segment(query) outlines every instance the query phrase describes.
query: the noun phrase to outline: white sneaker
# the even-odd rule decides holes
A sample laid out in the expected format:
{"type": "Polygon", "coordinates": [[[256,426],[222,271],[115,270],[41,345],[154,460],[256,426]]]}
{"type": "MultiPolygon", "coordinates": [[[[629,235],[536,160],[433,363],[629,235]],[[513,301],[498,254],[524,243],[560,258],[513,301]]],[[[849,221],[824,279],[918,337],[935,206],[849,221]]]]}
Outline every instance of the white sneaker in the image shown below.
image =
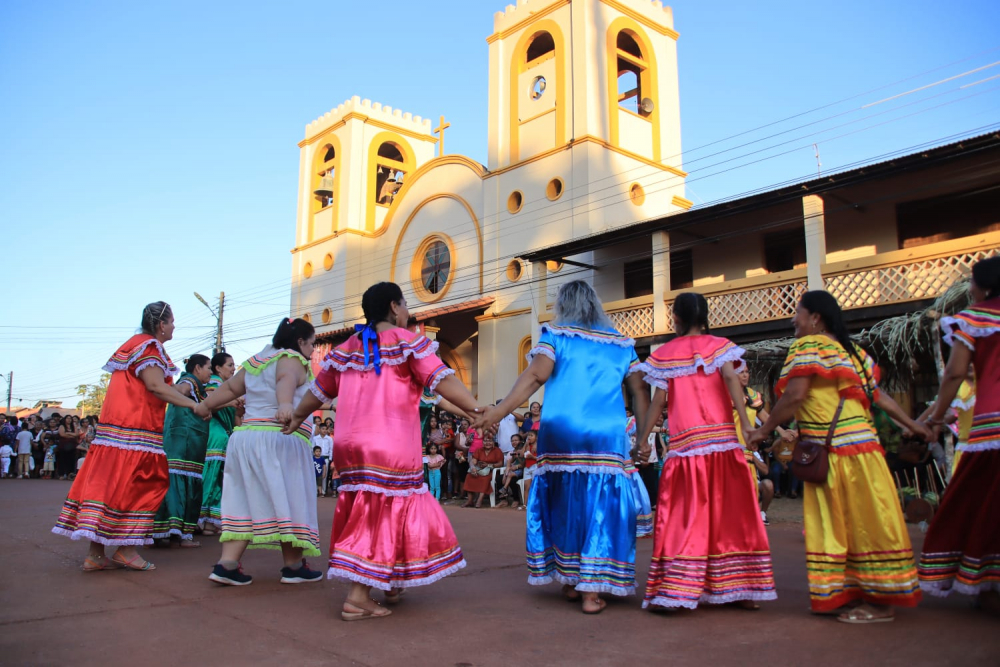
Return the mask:
{"type": "Polygon", "coordinates": [[[762,510],[760,513],[762,521],[765,526],[769,526],[769,522],[766,514],[767,513],[762,510]]]}

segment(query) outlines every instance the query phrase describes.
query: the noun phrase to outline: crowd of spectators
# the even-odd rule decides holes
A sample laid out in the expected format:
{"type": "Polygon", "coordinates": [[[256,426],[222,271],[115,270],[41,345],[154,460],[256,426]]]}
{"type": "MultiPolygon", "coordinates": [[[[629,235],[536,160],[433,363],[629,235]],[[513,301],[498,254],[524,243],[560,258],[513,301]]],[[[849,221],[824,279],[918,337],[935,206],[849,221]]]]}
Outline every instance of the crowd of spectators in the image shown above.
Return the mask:
{"type": "Polygon", "coordinates": [[[46,420],[35,414],[20,420],[14,415],[0,415],[0,474],[4,478],[73,480],[83,463],[87,452],[95,436],[97,419],[91,416],[83,417],[55,413],[46,420]]]}

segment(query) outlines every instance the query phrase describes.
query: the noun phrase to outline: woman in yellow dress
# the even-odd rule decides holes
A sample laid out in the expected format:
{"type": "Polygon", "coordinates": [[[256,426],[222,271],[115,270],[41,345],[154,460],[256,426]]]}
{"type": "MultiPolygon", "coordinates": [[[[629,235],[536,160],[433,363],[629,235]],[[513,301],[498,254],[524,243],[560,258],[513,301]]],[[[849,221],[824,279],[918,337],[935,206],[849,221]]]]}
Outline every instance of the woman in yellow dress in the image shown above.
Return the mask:
{"type": "Polygon", "coordinates": [[[929,428],[911,419],[889,396],[879,391],[872,359],[851,341],[837,300],[824,290],[804,293],[792,322],[797,340],[790,348],[775,393],[780,397],[765,424],[749,435],[750,445],[760,442],[779,425],[795,417],[803,440],[824,442],[839,403],[844,402],[829,452],[829,474],[824,484],[805,483],[803,492],[808,576],[812,613],[837,616],[841,622],[860,624],[894,620],[893,606],[916,607],[921,597],[912,548],[892,480],[868,410],[872,401],[913,432],[930,439],[929,428]]]}

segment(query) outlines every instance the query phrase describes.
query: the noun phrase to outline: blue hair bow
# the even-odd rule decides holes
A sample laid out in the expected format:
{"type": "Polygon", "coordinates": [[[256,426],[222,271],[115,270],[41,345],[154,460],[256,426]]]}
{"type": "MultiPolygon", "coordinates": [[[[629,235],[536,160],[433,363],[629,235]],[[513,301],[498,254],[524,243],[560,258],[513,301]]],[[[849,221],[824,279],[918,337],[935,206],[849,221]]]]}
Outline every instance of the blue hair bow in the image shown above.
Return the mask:
{"type": "Polygon", "coordinates": [[[366,366],[373,361],[376,375],[381,375],[381,362],[380,349],[378,341],[378,335],[373,324],[362,325],[357,323],[354,330],[360,333],[360,337],[363,345],[364,359],[364,365],[366,366]],[[369,346],[373,344],[373,353],[369,346]]]}

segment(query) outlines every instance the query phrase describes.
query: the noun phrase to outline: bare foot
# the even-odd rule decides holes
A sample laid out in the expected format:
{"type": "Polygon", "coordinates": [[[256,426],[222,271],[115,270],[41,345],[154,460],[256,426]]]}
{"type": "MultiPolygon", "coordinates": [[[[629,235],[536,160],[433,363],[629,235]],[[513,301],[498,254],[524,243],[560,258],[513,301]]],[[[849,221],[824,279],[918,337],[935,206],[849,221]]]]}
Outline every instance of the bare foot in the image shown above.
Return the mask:
{"type": "Polygon", "coordinates": [[[583,613],[592,615],[601,613],[607,605],[606,601],[602,599],[595,593],[590,594],[584,593],[583,596],[583,603],[582,607],[583,613]]]}
{"type": "Polygon", "coordinates": [[[564,596],[567,601],[575,602],[580,600],[581,596],[580,592],[576,590],[574,586],[566,584],[562,588],[562,592],[564,596]]]}

